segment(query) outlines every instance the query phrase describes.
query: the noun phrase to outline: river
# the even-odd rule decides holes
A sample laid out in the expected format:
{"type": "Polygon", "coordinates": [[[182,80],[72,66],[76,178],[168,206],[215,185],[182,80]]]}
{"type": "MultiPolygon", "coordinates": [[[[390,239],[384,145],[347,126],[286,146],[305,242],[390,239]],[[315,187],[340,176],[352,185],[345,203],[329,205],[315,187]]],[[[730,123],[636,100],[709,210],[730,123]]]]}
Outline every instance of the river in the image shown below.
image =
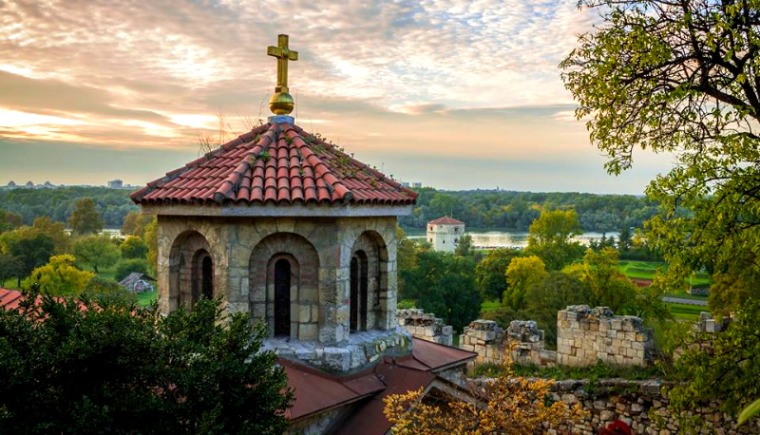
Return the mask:
{"type": "MultiPolygon", "coordinates": [[[[466,231],[472,238],[474,247],[482,249],[513,248],[525,248],[527,245],[528,232],[488,231],[466,231]]],[[[573,240],[587,246],[591,240],[600,240],[604,233],[592,232],[587,232],[573,238],[573,240]]],[[[411,239],[425,239],[426,236],[424,232],[411,232],[407,235],[411,239]]],[[[607,238],[614,236],[616,240],[619,234],[618,232],[605,233],[607,238]]]]}

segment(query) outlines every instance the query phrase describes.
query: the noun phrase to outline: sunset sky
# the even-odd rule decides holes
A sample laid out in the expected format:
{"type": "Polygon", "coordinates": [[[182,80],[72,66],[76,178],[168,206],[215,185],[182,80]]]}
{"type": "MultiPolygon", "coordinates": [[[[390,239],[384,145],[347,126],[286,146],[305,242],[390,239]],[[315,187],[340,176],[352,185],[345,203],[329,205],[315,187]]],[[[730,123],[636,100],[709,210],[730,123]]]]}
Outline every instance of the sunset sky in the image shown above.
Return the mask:
{"type": "Polygon", "coordinates": [[[50,181],[55,184],[102,184],[117,177],[134,186],[143,184],[199,156],[199,136],[217,136],[217,114],[224,114],[228,141],[270,114],[267,103],[276,82],[276,60],[266,55],[266,46],[276,44],[278,32],[290,34],[290,47],[299,52],[299,61],[290,64],[289,85],[296,102],[296,123],[311,133],[320,133],[360,159],[401,180],[445,189],[492,188],[527,191],[568,191],[640,194],[649,180],[672,165],[672,157],[640,154],[634,158],[634,169],[616,178],[604,173],[604,156],[590,142],[583,122],[573,119],[574,101],[563,87],[557,64],[573,49],[578,34],[592,29],[597,13],[576,9],[576,0],[428,1],[349,1],[345,2],[220,0],[216,1],[0,0],[0,184],[50,181]]]}

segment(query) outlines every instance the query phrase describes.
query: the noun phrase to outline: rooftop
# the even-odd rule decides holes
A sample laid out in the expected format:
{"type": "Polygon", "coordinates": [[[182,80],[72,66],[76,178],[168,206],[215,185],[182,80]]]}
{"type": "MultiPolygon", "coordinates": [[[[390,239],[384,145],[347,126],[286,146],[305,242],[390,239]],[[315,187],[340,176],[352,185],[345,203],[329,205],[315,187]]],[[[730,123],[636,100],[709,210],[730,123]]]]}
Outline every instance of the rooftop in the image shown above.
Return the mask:
{"type": "Polygon", "coordinates": [[[307,133],[295,124],[276,120],[255,128],[202,157],[168,173],[132,194],[132,201],[144,205],[197,204],[211,205],[322,204],[384,205],[399,206],[414,204],[417,194],[371,167],[354,159],[338,147],[327,142],[318,136],[307,133]]]}
{"type": "Polygon", "coordinates": [[[428,225],[462,225],[465,223],[461,221],[448,216],[444,216],[433,220],[428,222],[428,225]]]}

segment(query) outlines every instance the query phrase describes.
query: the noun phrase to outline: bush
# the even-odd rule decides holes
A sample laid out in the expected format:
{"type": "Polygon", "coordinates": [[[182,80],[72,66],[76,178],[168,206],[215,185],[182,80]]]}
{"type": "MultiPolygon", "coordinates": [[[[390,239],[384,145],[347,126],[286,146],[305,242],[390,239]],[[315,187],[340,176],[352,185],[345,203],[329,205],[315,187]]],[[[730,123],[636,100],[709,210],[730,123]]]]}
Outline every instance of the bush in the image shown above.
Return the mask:
{"type": "MultiPolygon", "coordinates": [[[[181,309],[161,317],[156,308],[140,309],[119,303],[94,302],[84,298],[77,301],[43,296],[36,305],[25,302],[19,310],[0,310],[0,422],[0,433],[105,433],[126,434],[203,433],[282,434],[287,425],[284,413],[292,398],[283,368],[276,366],[276,354],[260,351],[265,330],[261,324],[255,327],[247,314],[237,313],[230,316],[222,327],[218,300],[201,300],[190,313],[181,309]]],[[[38,300],[34,293],[26,301],[38,300]]]]}

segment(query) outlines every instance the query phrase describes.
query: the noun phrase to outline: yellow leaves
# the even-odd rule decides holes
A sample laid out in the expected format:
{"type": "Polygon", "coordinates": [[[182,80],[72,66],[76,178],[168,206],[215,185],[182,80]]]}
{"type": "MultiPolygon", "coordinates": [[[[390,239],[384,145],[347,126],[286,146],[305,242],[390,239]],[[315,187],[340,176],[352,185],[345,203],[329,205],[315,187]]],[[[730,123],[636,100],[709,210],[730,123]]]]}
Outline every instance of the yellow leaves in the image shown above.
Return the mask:
{"type": "MultiPolygon", "coordinates": [[[[523,378],[512,376],[512,372],[508,366],[505,375],[483,384],[482,388],[471,388],[472,402],[437,399],[422,396],[422,389],[404,394],[392,395],[385,399],[385,415],[394,426],[393,434],[470,435],[505,433],[517,435],[528,435],[579,420],[588,414],[577,404],[570,408],[565,402],[551,400],[550,388],[553,384],[553,380],[523,378]]],[[[429,392],[429,396],[441,397],[433,394],[429,392]]]]}

